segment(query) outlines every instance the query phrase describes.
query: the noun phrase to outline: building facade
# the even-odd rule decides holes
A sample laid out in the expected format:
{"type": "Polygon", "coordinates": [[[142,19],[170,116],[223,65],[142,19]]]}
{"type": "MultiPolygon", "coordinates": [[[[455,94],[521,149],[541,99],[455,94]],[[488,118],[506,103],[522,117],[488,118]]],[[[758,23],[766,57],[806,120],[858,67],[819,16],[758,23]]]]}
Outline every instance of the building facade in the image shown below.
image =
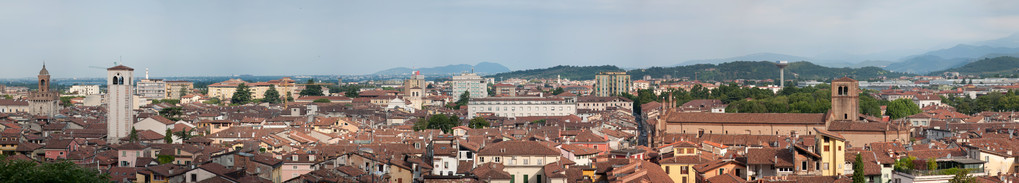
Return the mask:
{"type": "Polygon", "coordinates": [[[161,79],[149,79],[145,78],[147,79],[142,79],[137,82],[135,89],[135,93],[145,99],[151,100],[154,99],[162,99],[166,98],[166,82],[161,79]]]}
{"type": "Polygon", "coordinates": [[[187,81],[166,81],[165,89],[166,93],[166,97],[170,99],[181,99],[181,97],[186,95],[190,93],[190,92],[194,87],[193,82],[187,81]]]}
{"type": "Polygon", "coordinates": [[[470,92],[470,98],[483,98],[488,97],[488,91],[487,87],[488,81],[480,76],[476,74],[472,73],[467,73],[456,76],[452,76],[451,86],[452,90],[451,96],[455,96],[457,97],[461,95],[465,92],[470,92]]]}
{"type": "Polygon", "coordinates": [[[99,85],[74,85],[70,87],[69,92],[70,93],[72,93],[80,95],[95,95],[100,94],[100,89],[99,85]]]}
{"type": "Polygon", "coordinates": [[[269,90],[270,85],[274,85],[281,97],[287,97],[288,93],[297,99],[298,95],[296,90],[296,86],[293,80],[289,77],[285,77],[278,80],[272,80],[265,82],[253,82],[255,83],[248,82],[238,79],[232,79],[218,83],[215,83],[208,86],[208,96],[211,98],[218,98],[222,100],[227,100],[231,99],[236,90],[237,86],[242,83],[250,89],[252,95],[252,99],[263,99],[265,91],[269,90]]]}
{"type": "Polygon", "coordinates": [[[490,97],[488,98],[471,98],[468,104],[468,118],[472,118],[476,116],[484,116],[486,115],[513,118],[517,117],[540,116],[563,116],[574,115],[577,113],[576,102],[573,98],[547,97],[490,97]]]}
{"type": "Polygon", "coordinates": [[[594,89],[594,95],[601,97],[613,96],[622,93],[628,92],[631,84],[630,77],[626,72],[601,72],[595,76],[596,83],[594,89]]]}
{"type": "Polygon", "coordinates": [[[134,69],[122,65],[118,65],[107,69],[108,73],[108,80],[107,84],[108,88],[107,97],[107,122],[108,142],[113,143],[117,143],[120,139],[128,136],[133,125],[134,112],[132,108],[133,104],[133,73],[134,69]]]}

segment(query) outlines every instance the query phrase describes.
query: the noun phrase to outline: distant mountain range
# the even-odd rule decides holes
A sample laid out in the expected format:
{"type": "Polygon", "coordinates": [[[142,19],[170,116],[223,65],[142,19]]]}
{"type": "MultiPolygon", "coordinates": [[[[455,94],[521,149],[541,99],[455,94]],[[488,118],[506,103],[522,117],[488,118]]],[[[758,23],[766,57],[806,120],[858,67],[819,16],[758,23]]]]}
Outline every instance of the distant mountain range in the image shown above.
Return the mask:
{"type": "Polygon", "coordinates": [[[1019,75],[1019,58],[1011,56],[1001,56],[1003,57],[988,58],[984,58],[961,66],[956,68],[933,72],[930,74],[935,75],[945,72],[958,72],[963,75],[992,76],[990,77],[1001,76],[1019,75]]]}
{"type": "Polygon", "coordinates": [[[626,71],[618,67],[609,65],[601,66],[565,66],[562,65],[548,68],[536,69],[522,70],[496,74],[488,76],[486,77],[492,77],[498,79],[505,79],[516,78],[525,79],[548,78],[560,78],[574,80],[589,80],[594,79],[595,75],[600,72],[617,71],[626,71]]]}
{"type": "Polygon", "coordinates": [[[413,69],[405,67],[398,67],[376,72],[372,75],[393,75],[410,74],[414,71],[420,71],[424,75],[444,75],[457,74],[465,72],[470,72],[472,71],[481,75],[487,75],[499,73],[510,72],[510,69],[498,63],[486,62],[482,62],[475,65],[462,64],[450,65],[435,67],[413,69]]]}
{"type": "MultiPolygon", "coordinates": [[[[718,64],[700,64],[683,66],[665,67],[655,67],[644,69],[635,69],[628,72],[633,78],[642,78],[646,75],[656,78],[660,78],[669,75],[674,78],[679,78],[684,77],[689,79],[706,80],[714,80],[716,81],[738,79],[778,79],[779,71],[774,62],[768,61],[736,61],[718,64]]],[[[880,77],[892,77],[907,76],[912,74],[889,71],[876,67],[847,68],[849,67],[837,68],[827,67],[818,65],[805,61],[790,62],[785,70],[787,79],[814,80],[825,80],[843,76],[847,76],[862,80],[874,79],[880,77]]]]}
{"type": "Polygon", "coordinates": [[[691,60],[683,62],[675,66],[683,66],[701,64],[718,64],[736,61],[778,61],[783,60],[792,62],[797,61],[807,61],[821,66],[832,67],[841,67],[860,68],[873,66],[883,68],[890,71],[926,74],[931,72],[945,70],[962,66],[974,61],[986,58],[993,58],[1003,56],[1019,56],[1019,33],[1003,38],[966,44],[959,44],[953,47],[935,50],[915,55],[906,56],[896,60],[853,60],[851,59],[882,58],[888,58],[888,54],[879,54],[859,56],[844,54],[827,55],[822,58],[797,56],[777,53],[758,53],[740,56],[724,58],[691,60]]]}

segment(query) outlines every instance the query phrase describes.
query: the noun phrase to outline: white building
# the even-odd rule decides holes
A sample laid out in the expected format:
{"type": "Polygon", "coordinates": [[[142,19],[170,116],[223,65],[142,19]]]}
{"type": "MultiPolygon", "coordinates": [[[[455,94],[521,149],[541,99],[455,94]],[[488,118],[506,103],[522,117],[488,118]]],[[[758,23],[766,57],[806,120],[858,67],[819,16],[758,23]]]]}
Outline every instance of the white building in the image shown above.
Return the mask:
{"type": "Polygon", "coordinates": [[[100,94],[100,89],[99,85],[74,85],[70,87],[69,92],[70,93],[74,93],[78,95],[95,95],[100,94]]]}
{"type": "Polygon", "coordinates": [[[113,143],[117,143],[122,138],[127,137],[133,126],[134,112],[132,108],[134,100],[133,89],[133,68],[128,67],[121,65],[108,68],[108,80],[107,84],[108,88],[107,97],[107,122],[108,142],[113,143]]]}
{"type": "Polygon", "coordinates": [[[488,80],[487,80],[476,74],[472,73],[467,73],[456,76],[452,76],[451,86],[452,88],[452,92],[451,96],[458,97],[466,91],[470,93],[470,98],[481,98],[488,97],[488,90],[487,88],[488,80]]]}
{"type": "Polygon", "coordinates": [[[146,99],[150,100],[155,99],[162,99],[166,98],[166,83],[161,79],[142,79],[136,83],[135,92],[136,94],[141,96],[146,99]]]}
{"type": "Polygon", "coordinates": [[[517,117],[540,116],[562,116],[575,115],[577,112],[576,106],[577,102],[572,98],[550,97],[489,97],[487,98],[471,98],[468,104],[468,118],[472,118],[481,115],[490,115],[513,118],[517,117]]]}

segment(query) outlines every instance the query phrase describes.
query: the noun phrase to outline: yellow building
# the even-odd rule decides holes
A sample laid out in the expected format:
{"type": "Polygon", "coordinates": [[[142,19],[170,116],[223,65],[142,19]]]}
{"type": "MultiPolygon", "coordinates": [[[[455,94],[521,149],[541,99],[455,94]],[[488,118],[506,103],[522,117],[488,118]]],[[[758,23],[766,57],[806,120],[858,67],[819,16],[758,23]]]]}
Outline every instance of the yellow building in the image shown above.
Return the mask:
{"type": "Polygon", "coordinates": [[[659,162],[663,169],[673,181],[680,183],[695,183],[697,180],[697,174],[693,167],[696,165],[707,162],[707,160],[701,158],[699,154],[700,151],[696,145],[690,142],[682,141],[673,144],[672,157],[668,157],[663,159],[659,162]]]}
{"type": "Polygon", "coordinates": [[[252,95],[252,99],[263,99],[265,91],[269,90],[270,86],[274,86],[281,97],[286,97],[289,92],[293,96],[291,97],[297,98],[296,87],[293,80],[289,77],[285,77],[278,80],[273,80],[265,82],[259,82],[251,83],[238,79],[232,79],[218,83],[210,84],[208,87],[208,96],[212,98],[218,98],[222,100],[227,100],[233,97],[233,95],[236,91],[237,86],[243,83],[245,86],[249,87],[252,95]]]}
{"type": "Polygon", "coordinates": [[[815,128],[816,134],[815,141],[816,139],[815,152],[821,156],[821,168],[822,176],[834,176],[841,175],[845,170],[845,151],[846,139],[840,135],[826,130],[815,128]]]}

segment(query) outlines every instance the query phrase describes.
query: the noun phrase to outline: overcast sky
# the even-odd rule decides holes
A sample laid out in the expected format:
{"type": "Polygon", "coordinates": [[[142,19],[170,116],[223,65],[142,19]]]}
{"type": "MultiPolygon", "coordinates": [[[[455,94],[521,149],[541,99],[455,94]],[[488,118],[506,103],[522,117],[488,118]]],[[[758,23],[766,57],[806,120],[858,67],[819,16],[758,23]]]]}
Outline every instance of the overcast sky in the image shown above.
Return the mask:
{"type": "Polygon", "coordinates": [[[1004,37],[1019,31],[1019,1],[949,0],[903,1],[875,0],[819,1],[801,0],[777,1],[581,0],[454,0],[432,1],[411,0],[329,1],[129,1],[0,1],[0,78],[34,77],[45,60],[52,77],[103,77],[106,68],[118,61],[139,71],[149,68],[152,76],[198,76],[244,74],[267,75],[338,74],[365,74],[392,67],[428,67],[451,64],[475,64],[483,61],[500,63],[514,70],[561,65],[617,65],[625,67],[640,67],[673,65],[686,60],[730,57],[754,53],[768,52],[810,57],[821,55],[868,54],[903,56],[960,44],[1004,37]]]}

